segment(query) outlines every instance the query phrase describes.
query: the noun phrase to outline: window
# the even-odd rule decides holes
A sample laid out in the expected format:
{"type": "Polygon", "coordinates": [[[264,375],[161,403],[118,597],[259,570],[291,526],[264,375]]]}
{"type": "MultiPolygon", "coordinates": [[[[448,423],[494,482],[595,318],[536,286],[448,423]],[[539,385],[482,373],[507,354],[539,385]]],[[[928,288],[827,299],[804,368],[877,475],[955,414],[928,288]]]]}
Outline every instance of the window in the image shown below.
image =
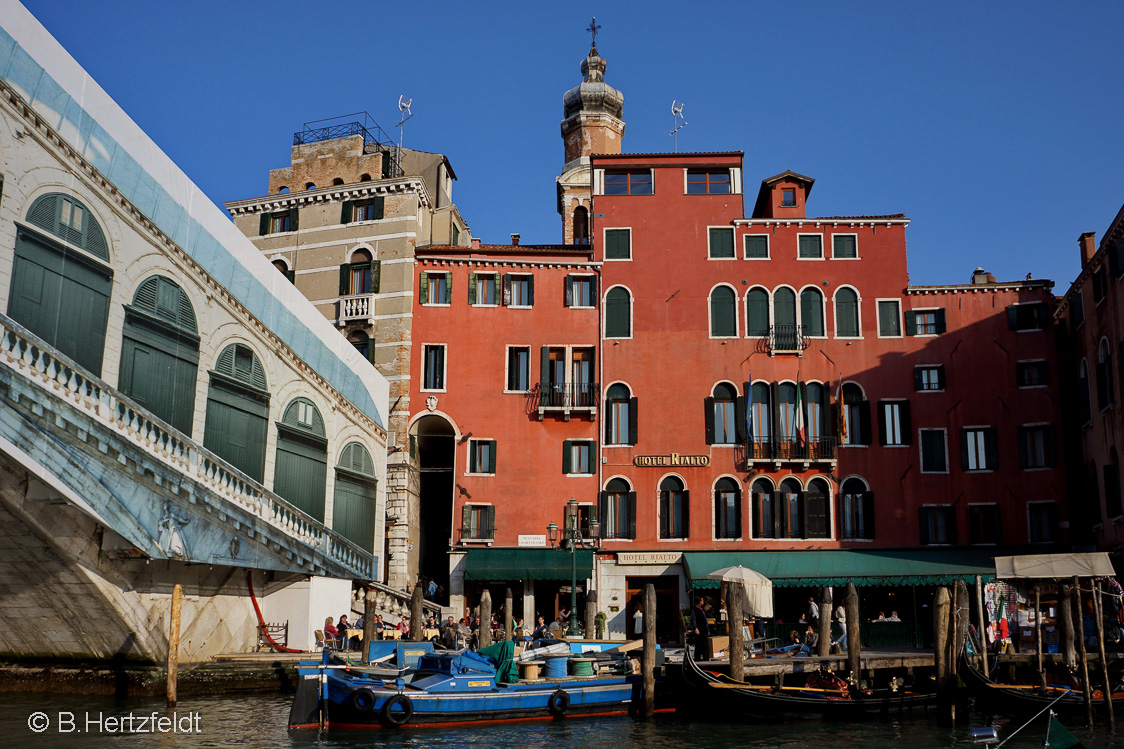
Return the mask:
{"type": "Polygon", "coordinates": [[[752,486],[752,533],[755,538],[772,538],[779,537],[777,530],[777,517],[776,504],[778,500],[774,493],[772,484],[767,479],[757,479],[752,486]]]}
{"type": "Polygon", "coordinates": [[[677,477],[669,476],[662,480],[659,489],[659,539],[685,539],[689,537],[689,493],[685,489],[682,482],[677,477]]]}
{"type": "Polygon", "coordinates": [[[968,505],[969,517],[969,543],[974,544],[987,544],[992,545],[1001,543],[1000,507],[996,504],[968,505]]]}
{"type": "Polygon", "coordinates": [[[454,246],[458,246],[460,237],[460,231],[459,227],[454,223],[451,228],[451,241],[450,243],[454,246]]]}
{"type": "Polygon", "coordinates": [[[870,444],[870,407],[860,387],[853,383],[845,383],[842,389],[844,403],[843,414],[840,427],[842,444],[849,446],[864,446],[870,444]]]}
{"type": "Polygon", "coordinates": [[[295,283],[295,272],[289,269],[285,261],[279,259],[272,261],[273,266],[291,283],[295,283]]]}
{"type": "Polygon", "coordinates": [[[795,188],[782,188],[782,207],[795,207],[796,205],[795,188]]]}
{"type": "Polygon", "coordinates": [[[493,306],[498,305],[497,275],[493,273],[470,273],[468,290],[469,304],[479,306],[493,306]]]}
{"type": "Polygon", "coordinates": [[[731,194],[730,170],[711,170],[687,169],[687,194],[731,194]]]}
{"type": "Polygon", "coordinates": [[[879,337],[901,337],[900,311],[900,302],[896,300],[880,300],[878,303],[879,337]]]}
{"type": "Polygon", "coordinates": [[[530,389],[529,380],[529,365],[530,347],[523,347],[509,346],[507,350],[507,377],[506,390],[510,392],[525,392],[530,389]]]}
{"type": "Polygon", "coordinates": [[[421,303],[425,305],[451,305],[451,274],[442,272],[422,272],[419,277],[419,287],[421,303]]]}
{"type": "Polygon", "coordinates": [[[470,541],[489,540],[495,539],[495,508],[491,505],[466,504],[462,508],[462,519],[461,534],[462,540],[470,541]]]}
{"type": "Polygon", "coordinates": [[[1056,465],[1056,441],[1055,428],[1051,425],[1035,425],[1033,426],[1019,426],[1018,431],[1018,443],[1020,467],[1028,469],[1052,467],[1056,465]]]}
{"type": "Polygon", "coordinates": [[[488,440],[470,439],[468,453],[468,474],[496,474],[496,440],[488,440]]]}
{"type": "Polygon", "coordinates": [[[327,473],[327,450],[328,442],[323,418],[313,403],[305,398],[296,398],[284,409],[282,418],[277,424],[276,456],[273,483],[273,492],[321,522],[325,519],[325,496],[327,473]]]}
{"type": "Polygon", "coordinates": [[[751,386],[751,400],[748,430],[749,431],[750,451],[748,458],[759,459],[771,457],[771,407],[770,386],[765,383],[756,383],[751,386]]]}
{"type": "Polygon", "coordinates": [[[374,363],[375,349],[374,343],[364,331],[360,330],[355,330],[347,335],[348,340],[362,356],[370,362],[374,363]]]}
{"type": "Polygon", "coordinates": [[[618,478],[613,478],[606,485],[605,491],[601,492],[601,503],[602,539],[630,539],[635,538],[635,525],[636,493],[630,490],[630,486],[625,480],[618,478]]]}
{"type": "Polygon", "coordinates": [[[358,249],[351,255],[350,262],[340,266],[340,274],[339,293],[341,297],[362,295],[379,292],[380,283],[380,263],[372,259],[371,253],[364,249],[358,249]]]}
{"type": "Polygon", "coordinates": [[[583,206],[578,206],[574,211],[572,218],[573,243],[576,245],[589,245],[589,220],[588,209],[583,206]]]}
{"type": "Polygon", "coordinates": [[[300,426],[308,428],[312,428],[314,423],[315,406],[310,402],[303,400],[299,400],[294,403],[296,423],[300,426]]]}
{"type": "Polygon", "coordinates": [[[1088,366],[1086,360],[1082,360],[1079,367],[1078,394],[1079,417],[1082,425],[1085,425],[1091,422],[1091,412],[1090,391],[1088,379],[1088,366]]]}
{"type": "Polygon", "coordinates": [[[728,286],[718,286],[712,290],[710,300],[710,338],[737,337],[737,329],[736,292],[728,286]]]}
{"type": "Polygon", "coordinates": [[[803,503],[803,538],[831,538],[830,520],[828,508],[830,491],[827,482],[821,478],[813,478],[808,484],[803,503]]]}
{"type": "Polygon", "coordinates": [[[445,345],[424,345],[423,350],[424,369],[422,390],[442,391],[445,389],[445,345]]]}
{"type": "Polygon", "coordinates": [[[934,391],[943,391],[945,387],[945,378],[944,365],[924,365],[914,367],[915,383],[915,390],[919,392],[934,391]]]}
{"type": "Polygon", "coordinates": [[[833,243],[832,257],[835,259],[852,259],[857,258],[857,239],[855,235],[834,235],[832,239],[833,243]]]}
{"type": "Polygon", "coordinates": [[[503,285],[504,305],[514,307],[532,307],[534,303],[534,277],[530,275],[514,274],[503,274],[503,285]]]}
{"type": "Polygon", "coordinates": [[[804,502],[804,496],[800,489],[800,484],[793,478],[787,478],[781,483],[776,510],[779,516],[775,519],[780,521],[778,537],[793,538],[803,538],[804,502]]]}
{"type": "Polygon", "coordinates": [[[927,309],[925,310],[910,310],[905,313],[906,334],[910,336],[931,336],[943,334],[946,330],[945,309],[927,309]]]}
{"type": "Polygon", "coordinates": [[[600,391],[594,380],[595,348],[589,348],[572,348],[571,355],[570,402],[575,408],[596,408],[600,391]]]}
{"type": "Polygon", "coordinates": [[[920,508],[920,527],[921,545],[941,544],[952,545],[956,544],[956,525],[955,508],[950,505],[939,505],[935,506],[927,506],[920,508]]]}
{"type": "Polygon", "coordinates": [[[587,474],[591,475],[596,472],[595,455],[595,442],[580,440],[564,440],[563,445],[563,453],[562,462],[564,474],[587,474]]]}
{"type": "Polygon", "coordinates": [[[1096,306],[1105,298],[1107,290],[1107,274],[1105,268],[1102,266],[1092,274],[1092,295],[1096,306]]]}
{"type": "Polygon", "coordinates": [[[1048,363],[1044,360],[1021,362],[1016,363],[1016,375],[1018,387],[1023,388],[1042,387],[1048,385],[1048,363]]]}
{"type": "Polygon", "coordinates": [[[748,234],[744,236],[745,254],[745,259],[769,259],[769,248],[768,235],[752,235],[748,234]]]}
{"type": "Polygon", "coordinates": [[[714,387],[711,397],[705,399],[706,438],[707,444],[736,444],[741,442],[744,437],[739,433],[745,420],[745,400],[738,397],[734,387],[727,383],[720,383],[714,387]]]}
{"type": "Polygon", "coordinates": [[[823,239],[822,235],[798,235],[798,257],[802,259],[823,259],[823,239]]]}
{"type": "Polygon", "coordinates": [[[1097,398],[1099,410],[1103,411],[1112,406],[1114,402],[1113,374],[1112,370],[1111,351],[1107,339],[1102,338],[1098,348],[1098,360],[1096,369],[1097,383],[1097,398]]]}
{"type": "Polygon", "coordinates": [[[962,469],[966,471],[991,471],[997,469],[996,429],[988,427],[962,428],[961,435],[962,469]]]}
{"type": "Polygon", "coordinates": [[[1075,332],[1083,325],[1085,318],[1083,304],[1083,298],[1079,289],[1070,302],[1070,307],[1071,311],[1070,316],[1071,330],[1075,332]]]}
{"type": "Polygon", "coordinates": [[[605,338],[631,338],[631,297],[628,290],[619,286],[611,289],[607,292],[605,302],[605,338]]]}
{"type": "Polygon", "coordinates": [[[873,492],[868,490],[865,483],[860,478],[852,477],[845,480],[842,485],[840,498],[842,535],[842,539],[874,539],[874,521],[873,492]]]}
{"type": "Polygon", "coordinates": [[[298,221],[299,213],[295,207],[287,211],[272,213],[262,213],[259,229],[259,235],[265,235],[295,231],[298,229],[298,221]]]}
{"type": "Polygon", "coordinates": [[[829,404],[827,387],[819,383],[812,382],[804,384],[804,392],[803,407],[806,413],[806,441],[810,455],[818,457],[825,431],[826,422],[825,413],[829,404]]]}
{"type": "Polygon", "coordinates": [[[607,171],[604,176],[604,195],[652,195],[652,173],[648,170],[634,170],[632,171],[607,171]]]}
{"type": "Polygon", "coordinates": [[[746,298],[747,318],[747,337],[763,337],[769,334],[770,303],[768,290],[760,288],[754,288],[749,291],[746,298]]]}
{"type": "MultiPolygon", "coordinates": [[[[779,448],[783,451],[791,451],[797,437],[797,386],[792,383],[779,383],[776,387],[776,401],[777,421],[775,425],[775,440],[781,444],[779,448]]],[[[781,457],[794,457],[783,453],[781,457]]]]}
{"type": "Polygon", "coordinates": [[[908,401],[881,401],[878,408],[881,443],[884,446],[901,446],[911,444],[910,406],[908,401]]]}
{"type": "Polygon", "coordinates": [[[1016,331],[1041,330],[1046,326],[1048,319],[1048,309],[1044,303],[1038,302],[1034,303],[1014,304],[1007,307],[1009,328],[1016,331]]]}
{"type": "Polygon", "coordinates": [[[816,288],[810,287],[801,292],[800,299],[801,322],[804,336],[821,337],[825,335],[823,294],[816,288]]]}
{"type": "Polygon", "coordinates": [[[606,430],[605,439],[607,445],[632,445],[637,443],[637,399],[633,397],[627,386],[618,383],[609,387],[606,396],[608,414],[605,423],[606,430]]]}
{"type": "Polygon", "coordinates": [[[631,259],[631,229],[605,229],[605,248],[604,255],[606,260],[627,260],[631,259]]]}
{"type": "Polygon", "coordinates": [[[1057,511],[1055,502],[1029,502],[1027,506],[1029,531],[1029,542],[1034,543],[1052,543],[1055,539],[1055,530],[1057,526],[1057,511]]]}
{"type": "Polygon", "coordinates": [[[383,218],[383,198],[355,202],[353,211],[353,220],[357,222],[377,220],[383,218]]]}
{"type": "Polygon", "coordinates": [[[597,294],[595,277],[591,275],[569,275],[565,277],[564,294],[564,302],[566,307],[590,308],[594,306],[597,294]]]}
{"type": "Polygon", "coordinates": [[[774,314],[771,345],[774,352],[797,352],[803,350],[803,341],[797,323],[796,295],[792,289],[787,287],[781,287],[776,289],[773,295],[774,314]]]}
{"type": "Polygon", "coordinates": [[[566,349],[562,347],[542,347],[540,351],[540,385],[539,389],[540,405],[550,407],[566,407],[566,349]]]}
{"type": "Polygon", "coordinates": [[[709,257],[712,259],[723,259],[728,258],[732,259],[735,257],[734,246],[734,232],[733,228],[721,227],[711,227],[708,232],[709,240],[709,257]]]}
{"type": "Polygon", "coordinates": [[[715,505],[715,539],[740,539],[742,535],[741,530],[741,504],[739,482],[727,477],[722,477],[715,485],[714,501],[715,505]]]}
{"type": "Polygon", "coordinates": [[[921,473],[948,473],[946,430],[942,429],[920,429],[921,473]]]}
{"type": "Polygon", "coordinates": [[[835,333],[837,337],[859,337],[860,333],[859,316],[859,302],[857,293],[849,288],[839,288],[835,296],[835,333]]]}

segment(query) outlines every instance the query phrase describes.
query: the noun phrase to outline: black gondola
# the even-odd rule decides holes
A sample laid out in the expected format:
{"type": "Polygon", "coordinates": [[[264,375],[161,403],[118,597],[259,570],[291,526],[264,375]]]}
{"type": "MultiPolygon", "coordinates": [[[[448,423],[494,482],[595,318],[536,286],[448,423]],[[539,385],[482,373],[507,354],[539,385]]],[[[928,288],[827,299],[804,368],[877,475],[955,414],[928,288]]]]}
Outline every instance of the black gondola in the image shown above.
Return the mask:
{"type": "Polygon", "coordinates": [[[683,677],[699,703],[708,706],[707,714],[715,715],[762,718],[776,718],[789,715],[814,716],[841,720],[866,718],[872,715],[898,713],[927,708],[936,704],[936,692],[913,692],[903,689],[896,691],[889,689],[866,690],[860,691],[846,688],[841,680],[835,679],[840,688],[770,687],[735,681],[727,675],[705,671],[694,661],[688,648],[684,658],[683,677]]]}
{"type": "MultiPolygon", "coordinates": [[[[1085,709],[1081,686],[1048,685],[1044,691],[1038,686],[1011,685],[993,681],[981,673],[974,663],[975,658],[964,654],[960,661],[960,676],[976,701],[978,711],[1016,717],[1034,715],[1062,696],[1054,707],[1055,712],[1070,716],[1083,714],[1085,709]]],[[[1115,692],[1112,698],[1114,713],[1124,709],[1124,692],[1115,692]]],[[[1105,708],[1102,693],[1098,690],[1094,693],[1093,706],[1095,711],[1101,711],[1105,708]]]]}

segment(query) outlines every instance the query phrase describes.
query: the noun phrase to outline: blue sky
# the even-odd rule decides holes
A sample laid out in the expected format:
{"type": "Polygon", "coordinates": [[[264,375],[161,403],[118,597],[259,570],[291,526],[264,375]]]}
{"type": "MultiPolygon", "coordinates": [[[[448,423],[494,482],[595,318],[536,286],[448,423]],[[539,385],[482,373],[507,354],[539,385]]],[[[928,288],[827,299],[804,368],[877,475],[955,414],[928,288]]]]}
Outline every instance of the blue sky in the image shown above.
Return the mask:
{"type": "Polygon", "coordinates": [[[809,215],[907,213],[911,284],[966,283],[978,264],[1005,280],[1050,277],[1061,294],[1078,272],[1077,236],[1084,231],[1103,232],[1124,202],[1120,176],[1124,162],[1124,83],[1117,50],[1124,3],[967,2],[915,3],[613,2],[534,3],[396,2],[193,2],[24,0],[30,11],[216,203],[265,194],[268,169],[287,165],[292,135],[308,121],[365,110],[397,138],[398,96],[412,97],[414,118],[406,125],[405,146],[448,154],[459,179],[453,197],[477,237],[500,244],[519,231],[524,243],[561,241],[554,182],[564,160],[559,128],[563,92],[580,82],[579,63],[590,47],[586,25],[597,15],[599,52],[608,60],[607,81],[625,94],[626,152],[671,151],[671,101],[686,102],[680,151],[744,150],[748,208],[762,179],[789,168],[817,179],[809,204],[809,215]]]}

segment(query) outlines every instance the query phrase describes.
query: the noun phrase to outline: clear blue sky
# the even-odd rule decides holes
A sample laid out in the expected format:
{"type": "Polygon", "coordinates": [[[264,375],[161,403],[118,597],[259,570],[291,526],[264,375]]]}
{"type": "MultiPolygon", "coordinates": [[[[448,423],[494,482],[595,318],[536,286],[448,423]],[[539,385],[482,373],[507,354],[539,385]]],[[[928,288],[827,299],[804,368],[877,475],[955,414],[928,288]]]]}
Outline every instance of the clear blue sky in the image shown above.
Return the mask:
{"type": "Polygon", "coordinates": [[[747,200],[750,208],[760,180],[789,168],[817,179],[808,209],[811,215],[906,213],[912,221],[907,233],[911,283],[966,283],[978,264],[1005,280],[1051,277],[1061,294],[1078,272],[1077,236],[1084,231],[1102,233],[1124,202],[1124,83],[1118,46],[1124,3],[1095,0],[1079,4],[1036,2],[634,2],[510,3],[423,2],[195,2],[24,0],[32,13],[216,203],[265,194],[268,169],[287,165],[292,134],[307,121],[365,110],[396,137],[398,95],[412,96],[414,117],[406,126],[405,146],[447,154],[459,178],[453,196],[476,236],[498,244],[519,231],[524,243],[561,241],[554,182],[564,159],[559,129],[564,91],[580,82],[579,64],[590,46],[585,28],[593,14],[601,26],[597,48],[608,61],[606,80],[625,94],[626,152],[672,151],[670,102],[686,101],[679,150],[744,150],[747,200]]]}

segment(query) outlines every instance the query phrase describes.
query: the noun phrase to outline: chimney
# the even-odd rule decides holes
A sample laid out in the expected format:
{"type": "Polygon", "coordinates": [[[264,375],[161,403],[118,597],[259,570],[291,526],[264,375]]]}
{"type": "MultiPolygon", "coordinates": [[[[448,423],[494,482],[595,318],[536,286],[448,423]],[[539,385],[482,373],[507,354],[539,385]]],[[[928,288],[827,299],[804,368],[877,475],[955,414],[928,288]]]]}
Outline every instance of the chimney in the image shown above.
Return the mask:
{"type": "MultiPolygon", "coordinates": [[[[973,271],[972,280],[972,285],[982,285],[988,283],[990,274],[984,271],[983,267],[978,267],[973,271]]],[[[992,276],[990,282],[994,283],[994,279],[992,276]]]]}
{"type": "Polygon", "coordinates": [[[1079,243],[1081,250],[1081,267],[1085,268],[1091,260],[1097,251],[1095,236],[1095,232],[1083,232],[1079,238],[1079,243]]]}
{"type": "Polygon", "coordinates": [[[471,248],[474,250],[479,250],[481,245],[481,240],[477,237],[471,237],[471,248]]]}
{"type": "Polygon", "coordinates": [[[520,233],[511,233],[511,242],[512,246],[518,246],[520,241],[520,233]]]}

